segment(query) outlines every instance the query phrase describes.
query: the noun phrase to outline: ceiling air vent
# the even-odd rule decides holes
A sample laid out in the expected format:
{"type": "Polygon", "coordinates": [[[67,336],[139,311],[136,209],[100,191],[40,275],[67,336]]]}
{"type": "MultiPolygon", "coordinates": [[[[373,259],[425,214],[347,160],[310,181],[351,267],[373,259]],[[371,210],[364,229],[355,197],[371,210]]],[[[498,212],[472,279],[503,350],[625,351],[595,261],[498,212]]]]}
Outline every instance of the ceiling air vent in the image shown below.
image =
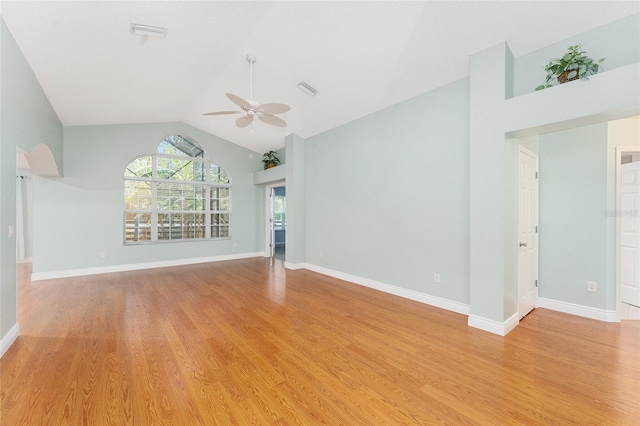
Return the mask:
{"type": "Polygon", "coordinates": [[[131,24],[131,33],[142,36],[147,36],[154,37],[165,38],[167,33],[167,28],[165,28],[154,26],[132,23],[131,24]]]}
{"type": "Polygon", "coordinates": [[[297,86],[299,89],[310,96],[315,96],[318,92],[318,91],[306,83],[304,82],[300,82],[297,86]]]}

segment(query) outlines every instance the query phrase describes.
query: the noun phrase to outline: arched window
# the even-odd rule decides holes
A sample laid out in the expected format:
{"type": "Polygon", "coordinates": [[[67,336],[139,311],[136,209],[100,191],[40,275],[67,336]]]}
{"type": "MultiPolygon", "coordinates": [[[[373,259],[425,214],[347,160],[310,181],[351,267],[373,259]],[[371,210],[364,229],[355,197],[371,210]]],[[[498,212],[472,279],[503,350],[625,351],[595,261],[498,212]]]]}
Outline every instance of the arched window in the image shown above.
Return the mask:
{"type": "Polygon", "coordinates": [[[204,151],[196,141],[184,135],[170,135],[161,141],[155,154],[145,155],[133,159],[127,166],[124,173],[124,244],[229,238],[231,179],[224,170],[204,157],[204,151]]]}

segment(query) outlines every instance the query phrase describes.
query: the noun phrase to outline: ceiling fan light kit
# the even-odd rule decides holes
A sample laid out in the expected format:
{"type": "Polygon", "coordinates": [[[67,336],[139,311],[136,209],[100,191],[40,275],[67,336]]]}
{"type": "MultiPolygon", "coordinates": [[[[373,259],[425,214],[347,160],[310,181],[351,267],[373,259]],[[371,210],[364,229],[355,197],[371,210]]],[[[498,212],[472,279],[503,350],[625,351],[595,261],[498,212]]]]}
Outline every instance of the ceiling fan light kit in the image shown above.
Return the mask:
{"type": "Polygon", "coordinates": [[[253,99],[253,86],[252,69],[253,65],[256,61],[255,55],[251,54],[247,54],[246,59],[250,66],[250,90],[249,88],[250,99],[246,100],[238,96],[231,93],[226,94],[227,98],[239,107],[243,111],[219,111],[202,114],[205,115],[216,115],[239,114],[244,113],[246,114],[236,120],[236,126],[240,128],[246,127],[252,123],[255,117],[264,123],[279,127],[286,127],[287,123],[279,117],[274,115],[284,113],[290,110],[290,106],[285,104],[277,103],[269,103],[261,104],[253,99]]]}

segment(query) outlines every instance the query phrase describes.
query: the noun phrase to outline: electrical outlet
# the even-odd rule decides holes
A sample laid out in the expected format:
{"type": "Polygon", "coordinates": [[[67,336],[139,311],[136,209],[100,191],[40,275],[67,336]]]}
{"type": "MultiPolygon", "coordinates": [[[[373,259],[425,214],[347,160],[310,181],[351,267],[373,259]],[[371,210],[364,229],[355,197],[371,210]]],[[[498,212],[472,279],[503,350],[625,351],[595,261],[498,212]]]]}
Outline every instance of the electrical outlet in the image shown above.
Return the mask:
{"type": "Polygon", "coordinates": [[[236,248],[238,247],[238,243],[236,242],[234,242],[233,247],[236,248]]]}
{"type": "Polygon", "coordinates": [[[436,274],[438,273],[434,274],[434,282],[436,283],[440,283],[440,274],[436,274]]]}
{"type": "Polygon", "coordinates": [[[319,258],[323,258],[324,257],[324,253],[325,252],[321,251],[319,253],[319,258]]]}
{"type": "Polygon", "coordinates": [[[8,238],[12,240],[15,234],[14,228],[13,226],[9,226],[8,229],[8,238]]]}
{"type": "Polygon", "coordinates": [[[101,258],[107,258],[107,253],[106,251],[102,251],[101,254],[101,258]]]}
{"type": "Polygon", "coordinates": [[[597,282],[588,282],[588,291],[591,292],[597,292],[597,282]]]}

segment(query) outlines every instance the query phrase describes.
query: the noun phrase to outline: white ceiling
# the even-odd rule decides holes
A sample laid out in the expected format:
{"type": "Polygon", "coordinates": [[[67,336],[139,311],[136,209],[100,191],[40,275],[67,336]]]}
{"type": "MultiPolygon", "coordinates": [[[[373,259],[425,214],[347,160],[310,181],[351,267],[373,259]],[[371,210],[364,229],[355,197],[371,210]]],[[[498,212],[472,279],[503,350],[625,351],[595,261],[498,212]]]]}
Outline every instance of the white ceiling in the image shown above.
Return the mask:
{"type": "Polygon", "coordinates": [[[2,1],[1,14],[34,71],[63,125],[82,125],[181,121],[257,152],[284,147],[284,137],[293,132],[304,139],[469,75],[469,55],[503,41],[508,41],[514,55],[519,56],[639,11],[639,2],[570,2],[392,1],[321,1],[257,2],[233,1],[141,1],[137,2],[109,1],[42,2],[2,1]],[[254,97],[257,101],[289,103],[293,110],[281,115],[289,125],[281,129],[257,121],[252,128],[236,129],[234,116],[201,116],[204,112],[237,109],[224,95],[228,92],[249,98],[249,68],[245,54],[254,53],[254,97]],[[129,33],[132,22],[169,28],[166,39],[142,37],[129,33]],[[320,92],[311,98],[295,86],[303,80],[320,92]]]}

